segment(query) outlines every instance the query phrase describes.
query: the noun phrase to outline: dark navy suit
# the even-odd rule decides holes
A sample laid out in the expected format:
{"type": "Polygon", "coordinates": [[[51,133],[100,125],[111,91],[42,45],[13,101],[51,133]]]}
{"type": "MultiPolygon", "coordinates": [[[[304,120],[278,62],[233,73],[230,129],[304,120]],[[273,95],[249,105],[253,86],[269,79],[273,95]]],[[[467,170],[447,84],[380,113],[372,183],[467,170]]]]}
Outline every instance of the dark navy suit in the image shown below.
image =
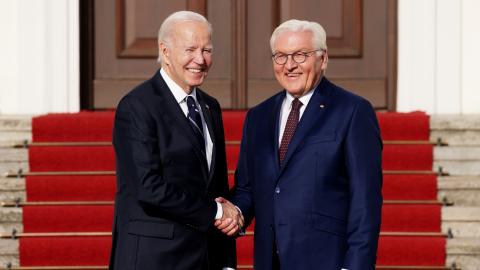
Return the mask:
{"type": "Polygon", "coordinates": [[[159,72],[153,77],[134,89],[121,100],[116,110],[113,140],[116,157],[117,179],[113,233],[113,243],[109,269],[193,270],[198,269],[220,270],[224,266],[235,267],[235,241],[219,232],[213,225],[217,207],[214,199],[219,196],[227,196],[228,186],[224,134],[220,106],[216,100],[197,88],[197,99],[202,109],[213,144],[212,163],[209,171],[205,155],[197,142],[194,132],[187,119],[159,72]]]}
{"type": "Polygon", "coordinates": [[[283,167],[279,166],[278,154],[279,118],[282,103],[286,94],[282,91],[249,111],[246,116],[237,171],[233,202],[240,208],[248,221],[255,217],[254,252],[254,266],[256,270],[267,270],[272,268],[272,256],[277,248],[281,270],[307,270],[311,269],[338,270],[345,268],[352,270],[373,270],[375,266],[377,246],[380,228],[382,197],[381,193],[382,177],[381,159],[382,143],[375,113],[368,101],[340,88],[323,78],[315,90],[303,114],[288,148],[283,167]]]}

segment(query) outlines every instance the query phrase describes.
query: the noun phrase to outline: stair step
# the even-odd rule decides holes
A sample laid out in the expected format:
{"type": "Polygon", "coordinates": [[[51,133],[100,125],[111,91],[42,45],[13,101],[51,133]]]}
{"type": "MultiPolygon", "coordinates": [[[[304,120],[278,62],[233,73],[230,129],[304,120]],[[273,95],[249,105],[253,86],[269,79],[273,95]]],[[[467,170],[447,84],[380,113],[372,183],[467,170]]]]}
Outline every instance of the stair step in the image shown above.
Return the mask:
{"type": "Polygon", "coordinates": [[[451,175],[459,176],[480,175],[480,160],[434,160],[433,165],[433,169],[440,168],[440,167],[446,171],[451,175]]]}
{"type": "MultiPolygon", "coordinates": [[[[454,237],[447,242],[447,253],[451,255],[478,255],[480,260],[480,237],[454,237]]],[[[480,264],[476,265],[479,266],[480,264]]]]}
{"type": "Polygon", "coordinates": [[[448,145],[453,146],[480,146],[480,130],[432,130],[430,134],[430,139],[433,141],[441,137],[443,141],[448,142],[448,145]]]}
{"type": "Polygon", "coordinates": [[[4,132],[5,131],[31,131],[32,116],[22,115],[0,115],[0,131],[4,132]]]}
{"type": "MultiPolygon", "coordinates": [[[[0,270],[104,270],[108,269],[108,265],[102,266],[33,266],[25,267],[13,266],[10,268],[0,268],[0,270]]],[[[395,266],[397,265],[391,266],[385,266],[377,265],[376,268],[378,270],[462,270],[459,268],[455,268],[443,266],[395,266]]],[[[237,269],[253,270],[253,265],[237,265],[237,269]]]]}
{"type": "Polygon", "coordinates": [[[0,148],[0,163],[7,162],[27,162],[28,160],[28,149],[10,148],[0,148]]]}
{"type": "Polygon", "coordinates": [[[475,237],[480,238],[480,206],[475,207],[469,206],[454,206],[452,207],[444,207],[442,210],[442,231],[446,232],[446,231],[450,230],[455,237],[475,237]]]}
{"type": "MultiPolygon", "coordinates": [[[[91,265],[102,265],[107,263],[111,246],[111,237],[107,234],[103,235],[87,236],[70,236],[44,237],[40,236],[23,237],[19,238],[20,243],[20,248],[30,248],[27,254],[26,250],[20,251],[27,265],[44,265],[53,261],[59,265],[81,265],[87,262],[91,265]],[[41,250],[34,247],[42,247],[41,250]]],[[[444,235],[435,234],[409,235],[402,234],[396,235],[389,234],[380,236],[378,263],[380,265],[430,265],[443,266],[445,262],[444,259],[444,246],[446,239],[444,235]]],[[[245,265],[251,264],[252,260],[251,248],[253,240],[253,236],[245,236],[237,239],[237,249],[247,251],[239,253],[238,264],[245,265]]]]}
{"type": "Polygon", "coordinates": [[[480,130],[480,118],[478,115],[468,114],[457,114],[453,115],[430,115],[430,130],[480,130]]]}
{"type": "MultiPolygon", "coordinates": [[[[83,147],[92,146],[111,146],[113,142],[109,141],[90,141],[80,142],[82,141],[74,142],[76,141],[70,142],[31,142],[29,141],[26,145],[23,141],[19,141],[14,144],[10,147],[17,148],[42,147],[52,147],[75,146],[83,147]]],[[[434,140],[410,140],[412,141],[404,140],[387,140],[383,141],[383,145],[434,145],[445,146],[449,144],[443,141],[439,141],[436,139],[434,140]]],[[[241,141],[237,140],[227,140],[224,144],[233,146],[240,145],[241,141]]]]}
{"type": "MultiPolygon", "coordinates": [[[[102,170],[96,171],[50,171],[34,172],[30,172],[26,170],[19,174],[16,170],[9,170],[4,175],[4,177],[11,177],[13,178],[29,176],[46,176],[69,175],[115,175],[115,171],[100,171],[102,170]]],[[[390,174],[394,175],[396,174],[417,175],[437,175],[440,173],[435,171],[423,170],[383,170],[383,174],[390,174]]],[[[235,170],[229,170],[227,174],[234,174],[235,170]]],[[[447,171],[442,174],[448,175],[447,171]]]]}
{"type": "MultiPolygon", "coordinates": [[[[30,167],[32,171],[56,171],[61,170],[70,171],[115,170],[115,154],[112,145],[93,145],[88,147],[66,146],[54,146],[50,147],[42,146],[29,147],[30,167]]],[[[432,170],[433,153],[432,145],[384,145],[382,162],[384,170],[432,170]]],[[[239,147],[236,145],[228,145],[226,149],[228,169],[233,170],[237,165],[239,153],[239,147]]]]}
{"type": "MultiPolygon", "coordinates": [[[[4,201],[0,202],[0,206],[4,207],[27,206],[64,206],[87,205],[93,205],[91,206],[100,205],[113,205],[115,201],[32,201],[34,202],[28,201],[4,201]]],[[[440,205],[444,203],[436,200],[384,200],[383,203],[385,205],[440,205]]]]}
{"type": "MultiPolygon", "coordinates": [[[[30,202],[18,203],[23,208],[13,208],[22,211],[13,213],[7,211],[6,207],[1,208],[5,214],[5,221],[14,222],[23,222],[24,226],[26,232],[64,232],[73,231],[77,232],[94,231],[101,231],[106,232],[111,230],[113,218],[113,202],[107,201],[99,201],[75,202],[70,201],[66,202],[30,202]]],[[[438,201],[418,201],[414,204],[412,201],[385,201],[382,211],[382,232],[422,232],[435,231],[440,232],[441,207],[438,201]]],[[[2,204],[5,206],[15,206],[15,202],[2,204]]],[[[254,226],[250,226],[247,230],[252,231],[254,226]]],[[[4,217],[0,214],[0,222],[4,217]]]]}
{"type": "MultiPolygon", "coordinates": [[[[80,239],[84,237],[102,237],[111,236],[111,232],[44,232],[28,233],[22,232],[13,234],[8,232],[0,234],[0,238],[6,239],[13,238],[37,238],[41,237],[46,238],[51,238],[53,239],[61,237],[74,237],[80,239]]],[[[437,237],[446,238],[448,234],[441,232],[380,232],[380,237],[437,237]]],[[[254,232],[249,232],[242,238],[248,238],[254,235],[254,232]]]]}

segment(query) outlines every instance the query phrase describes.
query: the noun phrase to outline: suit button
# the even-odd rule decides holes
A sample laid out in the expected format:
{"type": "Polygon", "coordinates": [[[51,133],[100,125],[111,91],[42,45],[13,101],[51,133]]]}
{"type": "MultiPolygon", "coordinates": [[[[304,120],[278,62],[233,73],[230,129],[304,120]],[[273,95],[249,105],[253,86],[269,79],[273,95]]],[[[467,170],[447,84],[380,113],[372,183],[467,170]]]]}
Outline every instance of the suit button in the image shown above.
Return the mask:
{"type": "Polygon", "coordinates": [[[278,194],[280,193],[280,188],[278,187],[275,188],[275,193],[278,194]]]}

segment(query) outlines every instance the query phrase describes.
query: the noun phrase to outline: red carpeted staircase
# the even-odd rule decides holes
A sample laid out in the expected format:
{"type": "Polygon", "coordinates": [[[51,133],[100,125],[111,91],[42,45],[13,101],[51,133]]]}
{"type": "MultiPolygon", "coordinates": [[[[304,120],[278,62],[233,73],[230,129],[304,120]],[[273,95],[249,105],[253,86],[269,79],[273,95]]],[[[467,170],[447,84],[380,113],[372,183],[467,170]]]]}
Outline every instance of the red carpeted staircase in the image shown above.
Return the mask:
{"type": "MultiPolygon", "coordinates": [[[[113,218],[113,202],[115,192],[114,153],[110,142],[114,112],[83,112],[76,114],[52,114],[32,119],[33,142],[29,148],[30,172],[26,174],[27,201],[23,205],[24,234],[19,234],[20,244],[20,266],[95,266],[103,269],[108,263],[111,240],[109,235],[113,218]]],[[[384,181],[383,191],[384,200],[382,228],[377,261],[378,269],[444,269],[446,237],[441,232],[441,205],[437,200],[436,174],[432,171],[433,147],[429,141],[429,117],[423,113],[378,113],[384,144],[383,157],[384,181]]],[[[230,184],[238,155],[242,124],[246,112],[234,111],[225,111],[224,116],[230,184]]],[[[252,228],[248,228],[248,235],[237,239],[239,269],[252,269],[252,228]]]]}

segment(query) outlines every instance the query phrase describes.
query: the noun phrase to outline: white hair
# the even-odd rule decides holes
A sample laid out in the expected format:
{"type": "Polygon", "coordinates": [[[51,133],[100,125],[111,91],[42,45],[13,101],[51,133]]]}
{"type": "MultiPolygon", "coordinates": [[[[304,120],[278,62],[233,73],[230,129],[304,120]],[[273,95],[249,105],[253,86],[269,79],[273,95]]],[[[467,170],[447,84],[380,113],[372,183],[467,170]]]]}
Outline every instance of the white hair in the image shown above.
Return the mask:
{"type": "Polygon", "coordinates": [[[301,20],[292,19],[284,22],[277,27],[272,34],[270,41],[270,45],[272,53],[274,52],[274,45],[276,40],[281,33],[288,32],[297,32],[310,31],[313,35],[312,40],[312,44],[315,49],[327,50],[326,39],[326,33],[323,27],[319,23],[301,20]]]}
{"type": "MultiPolygon", "coordinates": [[[[169,47],[170,43],[170,36],[175,24],[179,22],[186,21],[192,21],[204,23],[208,28],[209,33],[211,37],[213,31],[211,25],[208,21],[203,15],[190,11],[177,11],[168,16],[163,22],[159,28],[157,40],[158,44],[162,42],[168,45],[169,47]]],[[[159,63],[161,63],[160,51],[157,61],[159,63]]]]}

